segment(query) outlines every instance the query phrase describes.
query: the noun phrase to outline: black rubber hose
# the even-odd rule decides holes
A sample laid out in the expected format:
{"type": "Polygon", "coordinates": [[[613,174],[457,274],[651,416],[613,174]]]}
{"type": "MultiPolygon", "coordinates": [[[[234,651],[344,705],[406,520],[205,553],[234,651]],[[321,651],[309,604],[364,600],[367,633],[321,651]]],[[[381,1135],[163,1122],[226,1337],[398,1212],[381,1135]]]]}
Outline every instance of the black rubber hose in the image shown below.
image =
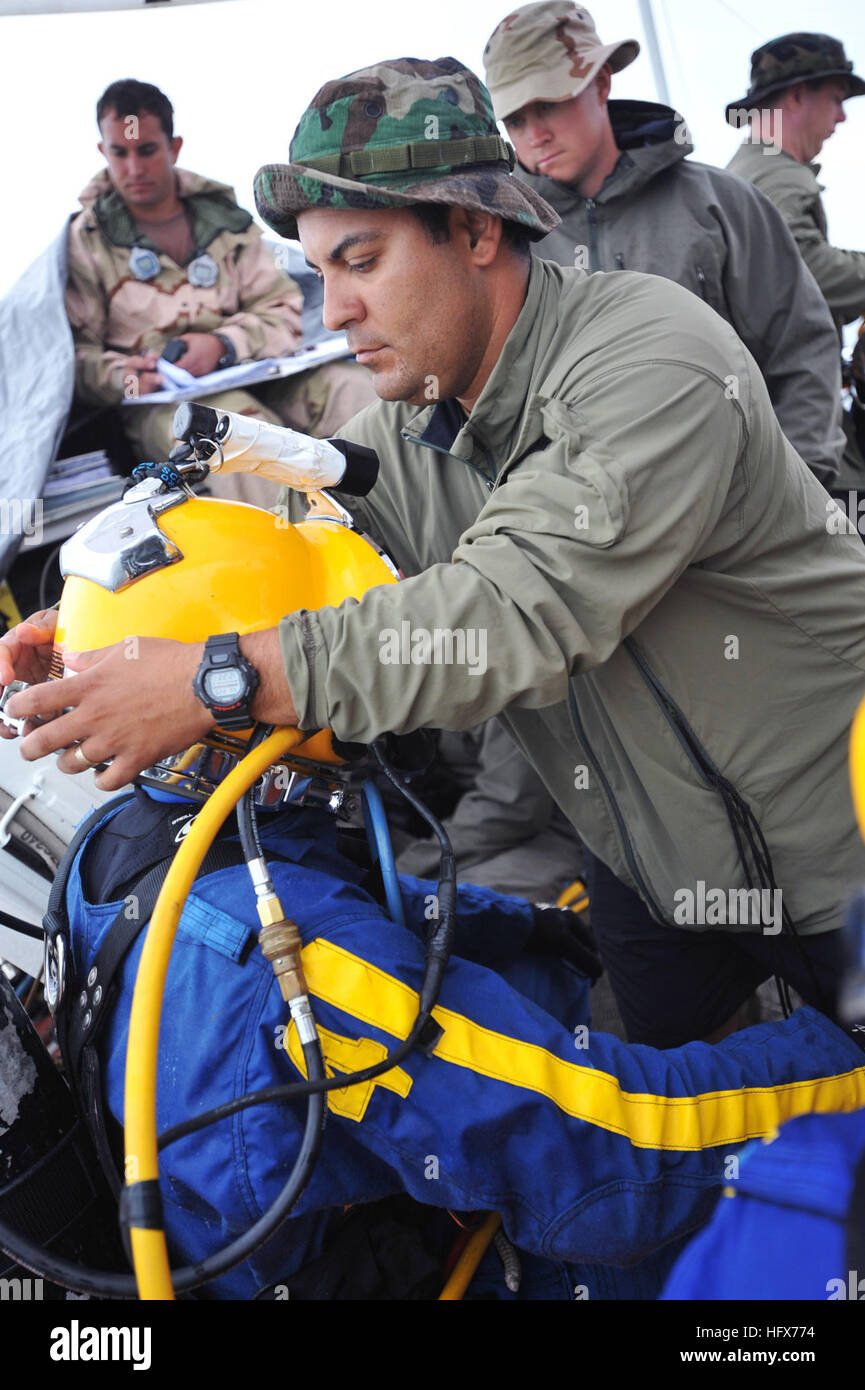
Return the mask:
{"type": "Polygon", "coordinates": [[[44,942],[45,936],[43,928],[30,923],[4,911],[0,911],[0,925],[37,941],[44,942]]]}
{"type": "MultiPolygon", "coordinates": [[[[247,1259],[273,1236],[289,1215],[310,1179],[320,1149],[326,1114],[326,1104],[322,1094],[309,1094],[306,1124],[300,1151],[289,1179],[274,1203],[250,1229],[222,1250],[193,1265],[172,1270],[172,1283],[176,1293],[186,1293],[221,1276],[247,1259]]],[[[8,1255],[40,1277],[77,1292],[93,1294],[108,1298],[137,1299],[138,1291],[134,1276],[89,1270],[51,1254],[0,1221],[0,1246],[8,1255]]],[[[324,1076],[324,1063],[320,1045],[316,1042],[302,1045],[309,1076],[313,1081],[324,1076]]]]}
{"type": "Polygon", "coordinates": [[[340,1075],[317,1082],[309,1081],[273,1086],[247,1093],[166,1130],[159,1136],[158,1147],[160,1151],[177,1141],[256,1105],[296,1100],[304,1096],[346,1087],[372,1080],[401,1063],[421,1040],[436,1002],[451,949],[456,926],[456,866],[452,847],[444,827],[405,784],[390,764],[377,742],[370,745],[386,776],[431,827],[441,846],[441,876],[438,886],[439,922],[433,929],[427,942],[425,968],[420,990],[418,1012],[407,1038],[378,1063],[360,1071],[340,1075]]]}
{"type": "MultiPolygon", "coordinates": [[[[247,863],[255,859],[265,857],[260,839],[255,811],[255,784],[253,784],[242,797],[237,807],[237,819],[241,845],[247,863]]],[[[257,725],[250,741],[248,751],[251,752],[257,747],[273,732],[274,726],[268,725],[257,725]]]]}

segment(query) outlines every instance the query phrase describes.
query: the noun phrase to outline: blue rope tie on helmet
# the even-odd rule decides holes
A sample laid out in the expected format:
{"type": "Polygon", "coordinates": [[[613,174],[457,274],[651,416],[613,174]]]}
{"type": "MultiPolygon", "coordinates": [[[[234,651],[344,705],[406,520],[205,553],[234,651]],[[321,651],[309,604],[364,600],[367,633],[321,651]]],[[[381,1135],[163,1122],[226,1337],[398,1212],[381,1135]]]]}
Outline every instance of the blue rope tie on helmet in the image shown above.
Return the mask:
{"type": "Polygon", "coordinates": [[[168,488],[179,488],[181,481],[181,477],[175,466],[169,463],[141,463],[134,468],[128,485],[133,486],[149,478],[157,478],[168,488]]]}

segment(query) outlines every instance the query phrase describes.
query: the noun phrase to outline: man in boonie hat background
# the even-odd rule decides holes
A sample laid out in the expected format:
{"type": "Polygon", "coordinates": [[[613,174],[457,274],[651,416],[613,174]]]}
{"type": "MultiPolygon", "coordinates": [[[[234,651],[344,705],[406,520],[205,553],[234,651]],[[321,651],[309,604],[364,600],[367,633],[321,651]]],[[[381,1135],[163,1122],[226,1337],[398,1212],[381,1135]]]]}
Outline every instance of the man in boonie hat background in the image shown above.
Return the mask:
{"type": "MultiPolygon", "coordinates": [[[[668,1048],[720,1033],[762,980],[776,972],[830,1015],[841,964],[842,903],[865,875],[846,773],[848,728],[865,686],[865,553],[857,536],[827,532],[826,494],[778,427],[760,371],[734,331],[693,294],[653,274],[586,275],[527,254],[529,241],[556,226],[556,213],[512,173],[484,85],[458,61],[396,58],[327,84],[312,101],[291,143],[291,163],[259,171],[255,201],[267,224],[284,234],[299,232],[307,261],[324,278],[324,324],[345,332],[380,397],[341,432],[378,453],[381,472],[369,496],[348,502],[358,524],[376,535],[407,577],[334,608],[289,613],[277,627],[242,636],[241,653],[260,675],[250,712],[258,722],[332,729],[342,741],[369,743],[385,730],[470,727],[498,715],[609,878],[592,899],[592,919],[630,1039],[668,1048]],[[733,895],[745,894],[741,917],[716,910],[733,895]]],[[[59,713],[21,741],[28,759],[80,743],[87,762],[115,761],[96,781],[106,791],[201,738],[215,721],[192,689],[204,646],[141,638],[133,674],[123,645],[66,659],[76,674],[17,693],[5,708],[12,719],[59,713]]],[[[59,766],[72,772],[78,759],[64,751],[59,766]]]]}
{"type": "Polygon", "coordinates": [[[702,297],[735,328],[763,372],[776,414],[788,438],[825,486],[833,485],[844,444],[839,417],[841,381],[836,338],[818,288],[802,266],[793,240],[772,208],[724,171],[685,158],[694,151],[684,119],[669,107],[641,100],[609,100],[611,76],[635,60],[640,46],[632,39],[602,45],[588,10],[564,0],[545,0],[516,9],[497,26],[485,48],[486,77],[495,112],[516,147],[518,175],[556,209],[562,223],[535,248],[539,256],[591,270],[629,269],[663,275],[702,297]]]}
{"type": "MultiPolygon", "coordinates": [[[[750,128],[747,137],[731,160],[727,168],[752,183],[775,204],[787,224],[832,313],[840,337],[844,325],[865,315],[865,252],[840,249],[830,243],[816,156],[845,118],[844,101],[865,94],[865,81],[855,74],[841,41],[825,34],[802,32],[784,35],[761,46],[751,55],[751,81],[747,94],[726,106],[726,118],[731,125],[750,128]]],[[[857,414],[861,432],[865,413],[855,399],[851,403],[853,415],[844,418],[848,439],[838,486],[865,487],[865,459],[854,438],[857,414]]]]}

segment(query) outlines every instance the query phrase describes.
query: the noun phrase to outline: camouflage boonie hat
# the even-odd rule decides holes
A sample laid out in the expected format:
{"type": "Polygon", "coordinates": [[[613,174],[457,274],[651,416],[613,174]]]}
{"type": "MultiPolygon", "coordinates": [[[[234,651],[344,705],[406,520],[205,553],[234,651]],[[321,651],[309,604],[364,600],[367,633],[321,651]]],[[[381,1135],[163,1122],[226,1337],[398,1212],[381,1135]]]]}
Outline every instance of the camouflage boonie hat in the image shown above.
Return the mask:
{"type": "Polygon", "coordinates": [[[541,197],[511,174],[515,161],[514,151],[498,134],[489,94],[477,76],[453,57],[432,61],[404,58],[386,61],[330,82],[320,89],[301,119],[290,144],[290,163],[265,165],[255,177],[255,202],[261,218],[282,237],[297,238],[296,213],[311,208],[354,209],[391,208],[423,203],[454,205],[487,212],[524,226],[532,239],[540,239],[560,223],[560,218],[541,197]]]}
{"type": "Polygon", "coordinates": [[[728,124],[741,125],[741,120],[731,120],[731,112],[760,108],[766,97],[779,93],[798,82],[839,77],[846,78],[850,88],[848,97],[865,94],[865,82],[853,73],[853,63],[847,59],[843,43],[825,34],[801,32],[786,35],[771,41],[754,51],[751,56],[751,84],[747,95],[727,105],[725,113],[728,124]]]}
{"type": "Polygon", "coordinates": [[[563,101],[581,94],[606,63],[615,73],[634,62],[640,51],[640,44],[631,38],[611,45],[602,45],[589,11],[566,0],[543,0],[520,8],[505,17],[493,32],[484,49],[485,78],[492,97],[495,115],[501,120],[534,101],[563,101]]]}

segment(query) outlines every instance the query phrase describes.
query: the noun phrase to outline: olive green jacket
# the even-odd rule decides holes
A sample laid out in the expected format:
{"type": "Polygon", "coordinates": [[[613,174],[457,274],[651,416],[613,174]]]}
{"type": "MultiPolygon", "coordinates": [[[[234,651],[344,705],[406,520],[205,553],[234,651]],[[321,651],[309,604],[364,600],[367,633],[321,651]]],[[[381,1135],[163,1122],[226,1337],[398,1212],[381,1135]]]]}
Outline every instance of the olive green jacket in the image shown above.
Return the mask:
{"type": "Polygon", "coordinates": [[[351,421],[343,433],[379,452],[381,476],[367,499],[345,502],[410,577],[334,608],[292,614],[279,624],[284,666],[303,729],[330,725],[341,739],[367,742],[383,731],[432,726],[465,729],[498,712],[590,849],[640,894],[658,918],[673,924],[678,890],[743,888],[747,881],[730,818],[752,816],[766,842],[785,907],[802,932],[838,927],[844,897],[865,878],[865,852],[855,829],[846,770],[850,720],[865,691],[865,550],[857,536],[845,534],[834,504],[782,434],[756,364],[730,327],[693,294],[658,277],[627,273],[590,275],[534,260],[524,307],[468,420],[454,401],[426,408],[379,401],[351,421]]]}
{"type": "Polygon", "coordinates": [[[740,147],[727,167],[732,172],[752,183],[774,203],[788,224],[803,257],[823,293],[839,329],[845,324],[865,314],[865,252],[844,250],[832,246],[828,239],[827,221],[821,198],[823,186],[817,181],[820,165],[801,163],[782,149],[746,141],[740,147]]]}

